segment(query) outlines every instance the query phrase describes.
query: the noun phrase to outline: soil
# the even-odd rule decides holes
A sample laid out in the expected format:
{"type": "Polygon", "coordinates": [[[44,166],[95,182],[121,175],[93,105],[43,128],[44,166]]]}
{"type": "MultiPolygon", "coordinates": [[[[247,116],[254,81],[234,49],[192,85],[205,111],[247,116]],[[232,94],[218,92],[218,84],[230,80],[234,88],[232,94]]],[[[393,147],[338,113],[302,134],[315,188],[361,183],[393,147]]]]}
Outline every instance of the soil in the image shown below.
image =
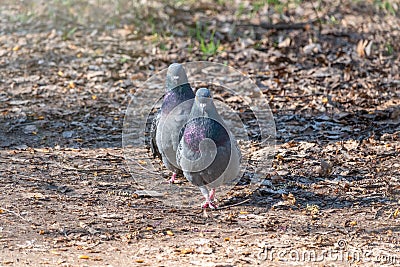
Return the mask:
{"type": "Polygon", "coordinates": [[[0,20],[0,266],[186,266],[400,266],[400,260],[400,56],[400,3],[396,1],[328,1],[257,5],[258,2],[214,1],[143,1],[140,5],[132,1],[72,1],[36,1],[2,1],[0,20]],[[190,62],[199,60],[222,63],[241,71],[255,82],[269,101],[276,125],[276,147],[271,168],[262,187],[252,192],[245,183],[237,186],[231,194],[220,196],[220,208],[205,215],[200,207],[175,208],[142,193],[125,161],[121,138],[124,118],[131,96],[144,81],[174,62],[190,62]]]}

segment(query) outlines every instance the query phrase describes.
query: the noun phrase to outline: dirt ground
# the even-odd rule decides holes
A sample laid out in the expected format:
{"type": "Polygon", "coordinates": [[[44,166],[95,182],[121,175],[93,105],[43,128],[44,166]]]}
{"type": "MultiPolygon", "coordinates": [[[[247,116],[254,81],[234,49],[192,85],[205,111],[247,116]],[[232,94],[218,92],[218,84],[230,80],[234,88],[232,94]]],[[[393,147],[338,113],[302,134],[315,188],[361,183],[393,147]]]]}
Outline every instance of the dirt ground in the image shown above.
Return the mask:
{"type": "Polygon", "coordinates": [[[197,1],[97,1],[3,1],[0,13],[0,266],[197,266],[400,266],[400,56],[400,1],[292,1],[288,3],[279,1],[197,1]],[[237,186],[233,193],[222,197],[220,208],[204,217],[200,206],[180,209],[167,206],[158,200],[138,193],[139,188],[125,163],[121,140],[124,115],[131,96],[144,81],[173,62],[188,62],[206,60],[231,66],[252,78],[268,99],[275,119],[277,135],[274,159],[263,186],[251,193],[245,185],[237,186]]]}

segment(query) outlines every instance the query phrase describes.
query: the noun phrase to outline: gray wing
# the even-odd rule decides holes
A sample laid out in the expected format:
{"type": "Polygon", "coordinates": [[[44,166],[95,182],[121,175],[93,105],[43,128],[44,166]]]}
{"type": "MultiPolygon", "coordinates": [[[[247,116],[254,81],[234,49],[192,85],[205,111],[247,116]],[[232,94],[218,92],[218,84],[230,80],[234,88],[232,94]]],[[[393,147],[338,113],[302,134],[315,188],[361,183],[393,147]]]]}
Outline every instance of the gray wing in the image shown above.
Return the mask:
{"type": "Polygon", "coordinates": [[[150,133],[150,137],[149,144],[150,148],[153,158],[159,157],[157,158],[162,159],[162,157],[157,145],[156,139],[157,131],[157,127],[161,116],[161,112],[159,109],[154,115],[154,117],[151,124],[150,133]]]}

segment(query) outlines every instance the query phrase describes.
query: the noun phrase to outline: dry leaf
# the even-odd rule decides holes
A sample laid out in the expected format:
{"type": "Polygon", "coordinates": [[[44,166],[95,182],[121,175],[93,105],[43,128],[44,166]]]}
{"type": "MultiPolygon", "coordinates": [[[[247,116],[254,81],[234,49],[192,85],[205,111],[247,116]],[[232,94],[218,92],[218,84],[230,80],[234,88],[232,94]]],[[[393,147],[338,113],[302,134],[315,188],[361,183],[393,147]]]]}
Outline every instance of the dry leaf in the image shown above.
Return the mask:
{"type": "Polygon", "coordinates": [[[135,262],[138,263],[142,263],[145,261],[142,259],[136,259],[135,262]]]}
{"type": "Polygon", "coordinates": [[[330,162],[326,161],[323,159],[321,159],[321,166],[318,166],[316,169],[316,173],[321,176],[324,177],[329,176],[331,174],[332,170],[332,166],[330,162]]]}
{"type": "Polygon", "coordinates": [[[369,57],[371,54],[372,47],[373,41],[370,41],[367,46],[366,46],[364,50],[366,55],[369,57]]]}
{"type": "Polygon", "coordinates": [[[284,182],[286,180],[279,175],[275,175],[271,177],[271,182],[275,184],[278,183],[284,182]]]}
{"type": "Polygon", "coordinates": [[[240,97],[235,95],[233,96],[232,96],[226,99],[225,101],[227,102],[231,102],[242,103],[243,101],[244,100],[240,97]]]}
{"type": "Polygon", "coordinates": [[[279,48],[288,47],[289,47],[291,43],[291,40],[288,36],[287,38],[280,42],[278,45],[279,48]]]}
{"type": "Polygon", "coordinates": [[[54,250],[52,250],[48,251],[52,254],[57,255],[61,255],[61,252],[54,250]]]}
{"type": "Polygon", "coordinates": [[[398,208],[394,211],[393,216],[394,220],[395,219],[399,216],[400,212],[399,208],[398,208]]]}
{"type": "Polygon", "coordinates": [[[312,43],[310,44],[309,44],[303,47],[303,52],[308,55],[309,54],[313,54],[321,52],[322,48],[321,50],[321,46],[320,44],[312,43]]]}
{"type": "Polygon", "coordinates": [[[290,205],[294,205],[296,202],[296,200],[293,194],[291,193],[287,194],[289,195],[283,194],[282,193],[282,198],[286,203],[290,205]]]}
{"type": "Polygon", "coordinates": [[[168,234],[166,235],[172,236],[175,234],[171,231],[169,229],[166,233],[168,234]]]}
{"type": "Polygon", "coordinates": [[[38,200],[43,200],[47,198],[41,193],[26,193],[25,196],[27,198],[34,198],[38,200]]]}
{"type": "Polygon", "coordinates": [[[358,55],[361,57],[365,57],[366,55],[368,56],[370,54],[372,42],[370,42],[367,40],[360,40],[357,44],[356,50],[358,55]],[[368,51],[368,52],[366,51],[367,49],[368,51]]]}
{"type": "Polygon", "coordinates": [[[361,40],[357,43],[356,50],[357,54],[361,57],[363,57],[365,55],[364,50],[365,45],[363,40],[361,40]]]}
{"type": "Polygon", "coordinates": [[[351,221],[349,220],[345,222],[344,226],[347,227],[352,226],[352,227],[357,225],[357,221],[351,221]]]}
{"type": "Polygon", "coordinates": [[[88,259],[91,258],[87,255],[79,255],[78,258],[81,259],[88,259]]]}
{"type": "Polygon", "coordinates": [[[319,206],[317,205],[311,205],[307,204],[306,210],[312,214],[310,215],[314,215],[318,213],[319,211],[319,206]]]}
{"type": "Polygon", "coordinates": [[[194,252],[194,249],[190,248],[191,249],[183,249],[179,252],[182,254],[189,254],[194,252]]]}

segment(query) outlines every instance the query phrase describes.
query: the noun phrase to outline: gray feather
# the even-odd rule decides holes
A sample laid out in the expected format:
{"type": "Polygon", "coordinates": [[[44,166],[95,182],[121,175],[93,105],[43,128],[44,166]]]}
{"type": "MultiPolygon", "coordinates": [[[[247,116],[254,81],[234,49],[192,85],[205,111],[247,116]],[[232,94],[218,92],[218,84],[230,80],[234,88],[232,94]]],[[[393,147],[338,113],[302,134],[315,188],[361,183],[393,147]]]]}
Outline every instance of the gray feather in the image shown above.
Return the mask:
{"type": "Polygon", "coordinates": [[[212,188],[217,187],[233,179],[238,175],[240,168],[241,154],[234,137],[218,113],[208,89],[202,88],[197,91],[193,106],[181,138],[177,154],[177,162],[183,171],[185,177],[196,186],[202,187],[206,185],[212,188]]]}
{"type": "Polygon", "coordinates": [[[181,64],[174,63],[169,66],[167,73],[165,87],[165,94],[161,108],[153,120],[150,133],[151,137],[150,146],[153,153],[160,156],[165,166],[170,170],[174,172],[178,172],[180,171],[176,163],[176,152],[179,142],[179,132],[186,122],[192,106],[194,95],[193,91],[189,85],[185,70],[181,64]]]}

